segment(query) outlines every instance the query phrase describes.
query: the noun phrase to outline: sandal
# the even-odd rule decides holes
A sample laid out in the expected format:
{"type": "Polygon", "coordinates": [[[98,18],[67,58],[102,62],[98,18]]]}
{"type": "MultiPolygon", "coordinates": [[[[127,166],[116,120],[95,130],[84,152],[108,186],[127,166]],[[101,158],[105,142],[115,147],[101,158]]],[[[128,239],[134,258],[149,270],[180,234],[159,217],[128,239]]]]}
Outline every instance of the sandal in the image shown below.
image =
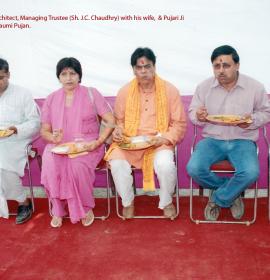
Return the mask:
{"type": "Polygon", "coordinates": [[[90,226],[94,221],[94,214],[92,210],[92,209],[88,211],[85,217],[86,218],[81,219],[82,225],[85,226],[90,226]]]}
{"type": "Polygon", "coordinates": [[[165,207],[164,207],[163,211],[165,219],[166,218],[174,219],[176,216],[176,210],[174,205],[173,204],[172,202],[171,204],[170,204],[165,207]]]}
{"type": "Polygon", "coordinates": [[[62,217],[59,217],[53,216],[50,224],[51,226],[51,227],[55,228],[63,226],[62,225],[62,217]]]}
{"type": "Polygon", "coordinates": [[[216,221],[218,218],[221,211],[221,207],[216,204],[216,203],[209,201],[208,202],[205,208],[204,213],[205,219],[208,221],[216,221]]]}
{"type": "Polygon", "coordinates": [[[134,218],[134,212],[135,208],[134,205],[134,201],[132,201],[130,205],[125,207],[123,207],[122,214],[125,220],[126,219],[130,219],[134,218]]]}

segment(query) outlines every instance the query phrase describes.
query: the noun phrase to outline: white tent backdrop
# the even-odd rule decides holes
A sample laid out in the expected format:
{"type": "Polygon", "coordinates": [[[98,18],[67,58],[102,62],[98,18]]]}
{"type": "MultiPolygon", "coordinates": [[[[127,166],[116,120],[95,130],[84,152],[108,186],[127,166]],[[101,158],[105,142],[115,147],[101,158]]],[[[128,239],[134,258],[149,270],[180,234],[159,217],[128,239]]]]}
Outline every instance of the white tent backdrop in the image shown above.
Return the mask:
{"type": "Polygon", "coordinates": [[[133,51],[139,46],[152,48],[157,57],[157,71],[160,76],[176,85],[183,95],[193,93],[197,84],[212,74],[210,59],[211,52],[215,47],[225,44],[229,44],[236,48],[240,56],[240,71],[259,80],[270,90],[270,77],[268,69],[270,62],[270,38],[269,34],[270,20],[269,14],[270,8],[269,0],[133,0],[46,0],[0,0],[1,7],[0,16],[0,29],[1,35],[0,56],[9,61],[11,73],[11,81],[30,89],[35,97],[44,97],[60,86],[55,74],[55,67],[60,58],[72,56],[80,60],[83,68],[83,75],[82,84],[95,86],[105,95],[115,95],[120,87],[132,78],[133,74],[130,65],[130,57],[133,51]],[[69,21],[71,15],[82,16],[87,16],[90,20],[69,21]],[[119,17],[118,20],[93,20],[94,15],[101,17],[119,17]],[[184,20],[164,20],[164,16],[179,16],[184,16],[184,20]],[[20,16],[43,17],[43,20],[30,20],[24,19],[20,16]],[[56,17],[66,16],[68,20],[49,20],[49,15],[56,17]],[[149,15],[153,16],[156,20],[146,20],[142,18],[149,15]],[[121,16],[131,16],[132,20],[121,20],[121,16]],[[30,28],[17,28],[21,24],[29,24],[30,28]],[[141,16],[142,20],[134,20],[134,16],[141,16]],[[157,20],[160,15],[163,20],[157,20]],[[13,25],[9,28],[6,24],[13,25]]]}

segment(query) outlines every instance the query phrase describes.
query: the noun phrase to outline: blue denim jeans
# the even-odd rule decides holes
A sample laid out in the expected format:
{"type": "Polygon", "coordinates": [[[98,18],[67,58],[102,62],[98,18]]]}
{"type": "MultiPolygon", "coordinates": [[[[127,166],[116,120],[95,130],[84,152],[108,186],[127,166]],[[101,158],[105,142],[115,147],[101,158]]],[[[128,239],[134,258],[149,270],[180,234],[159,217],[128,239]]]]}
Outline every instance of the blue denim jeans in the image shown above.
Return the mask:
{"type": "Polygon", "coordinates": [[[204,188],[208,188],[214,190],[211,200],[221,207],[230,207],[235,199],[247,188],[256,181],[259,175],[259,166],[256,145],[253,141],[244,139],[228,140],[219,140],[211,138],[205,138],[197,144],[187,166],[187,171],[194,181],[204,188]],[[236,170],[232,177],[222,177],[210,171],[210,167],[212,164],[222,160],[229,160],[236,170]]]}

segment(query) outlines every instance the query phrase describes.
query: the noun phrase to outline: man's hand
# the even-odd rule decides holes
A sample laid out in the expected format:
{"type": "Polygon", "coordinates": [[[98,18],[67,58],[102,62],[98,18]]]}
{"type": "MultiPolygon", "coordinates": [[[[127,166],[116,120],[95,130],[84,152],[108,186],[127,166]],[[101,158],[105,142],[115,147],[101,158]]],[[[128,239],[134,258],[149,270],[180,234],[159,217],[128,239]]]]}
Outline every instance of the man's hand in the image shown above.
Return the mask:
{"type": "Polygon", "coordinates": [[[170,143],[171,142],[167,139],[161,136],[154,136],[156,137],[152,137],[150,141],[150,142],[154,147],[158,147],[164,145],[169,145],[170,143]]]}
{"type": "Polygon", "coordinates": [[[208,114],[206,107],[202,107],[204,106],[200,107],[199,107],[196,113],[196,116],[199,121],[204,122],[206,121],[206,118],[208,114]]]}
{"type": "Polygon", "coordinates": [[[123,141],[123,128],[118,126],[114,129],[114,130],[112,134],[113,138],[113,141],[119,143],[123,141]]]}
{"type": "Polygon", "coordinates": [[[8,129],[13,131],[14,133],[12,134],[17,134],[17,128],[14,126],[10,126],[8,129]]]}
{"type": "Polygon", "coordinates": [[[244,118],[247,119],[247,122],[242,123],[237,125],[238,126],[241,128],[245,129],[246,128],[250,126],[252,122],[251,115],[249,114],[247,115],[245,115],[244,118]]]}
{"type": "Polygon", "coordinates": [[[250,126],[251,123],[244,123],[236,125],[239,126],[239,127],[244,129],[250,126]]]}

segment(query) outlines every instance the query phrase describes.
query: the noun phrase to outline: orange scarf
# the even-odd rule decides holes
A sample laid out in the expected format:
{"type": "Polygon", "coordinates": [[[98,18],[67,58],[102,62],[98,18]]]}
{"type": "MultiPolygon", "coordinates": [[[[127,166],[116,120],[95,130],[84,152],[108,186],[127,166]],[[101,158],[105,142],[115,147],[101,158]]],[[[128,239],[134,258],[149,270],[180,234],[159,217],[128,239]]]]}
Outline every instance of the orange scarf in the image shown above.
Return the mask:
{"type": "MultiPolygon", "coordinates": [[[[128,91],[128,95],[126,104],[124,130],[126,135],[131,137],[137,135],[137,131],[140,123],[140,96],[138,82],[136,78],[131,81],[128,91]]],[[[168,127],[168,108],[166,92],[165,87],[165,82],[156,75],[155,78],[155,85],[156,105],[155,103],[157,119],[156,120],[156,128],[158,132],[163,133],[167,131],[168,127]]],[[[143,191],[151,191],[155,190],[154,173],[153,163],[154,157],[154,148],[151,147],[146,150],[144,155],[142,168],[143,174],[143,191]]],[[[113,143],[108,151],[105,156],[105,160],[110,153],[118,145],[115,143],[113,143]]]]}

